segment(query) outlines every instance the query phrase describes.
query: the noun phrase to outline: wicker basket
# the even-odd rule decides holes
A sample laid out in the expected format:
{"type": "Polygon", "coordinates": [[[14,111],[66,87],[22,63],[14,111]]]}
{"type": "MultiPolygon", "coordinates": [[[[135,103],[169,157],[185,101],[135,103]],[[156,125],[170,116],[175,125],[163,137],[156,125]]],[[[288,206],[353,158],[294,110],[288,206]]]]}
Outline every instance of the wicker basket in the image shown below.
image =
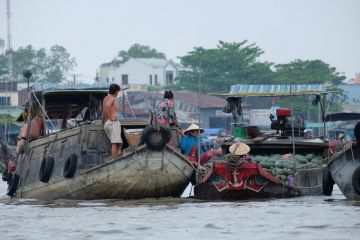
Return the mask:
{"type": "Polygon", "coordinates": [[[136,145],[140,143],[141,139],[141,134],[143,129],[125,129],[124,133],[127,141],[130,146],[136,145]]]}

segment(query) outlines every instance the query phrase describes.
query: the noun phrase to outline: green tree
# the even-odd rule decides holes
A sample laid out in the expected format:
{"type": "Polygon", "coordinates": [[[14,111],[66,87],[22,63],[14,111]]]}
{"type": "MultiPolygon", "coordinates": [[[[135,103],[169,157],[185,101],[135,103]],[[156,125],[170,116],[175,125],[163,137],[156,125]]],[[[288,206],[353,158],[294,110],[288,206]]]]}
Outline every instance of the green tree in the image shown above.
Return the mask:
{"type": "Polygon", "coordinates": [[[30,45],[25,47],[20,47],[18,50],[13,52],[13,71],[15,79],[19,81],[23,80],[22,71],[25,69],[29,69],[31,70],[33,74],[33,79],[31,80],[37,81],[41,81],[43,78],[46,61],[46,56],[45,49],[36,50],[30,45]],[[43,53],[41,54],[38,53],[43,53]]]}
{"type": "MultiPolygon", "coordinates": [[[[274,70],[276,77],[274,83],[279,84],[322,84],[326,83],[335,84],[339,84],[347,77],[337,72],[335,67],[330,67],[330,65],[320,60],[300,60],[298,59],[287,64],[279,64],[274,66],[275,70],[274,70]]],[[[306,117],[316,121],[319,110],[318,102],[316,105],[312,104],[312,99],[314,96],[295,96],[280,98],[280,106],[290,106],[294,109],[299,109],[302,113],[306,113],[306,117]]],[[[342,110],[342,105],[346,98],[346,96],[342,93],[331,95],[331,106],[328,102],[324,109],[326,109],[333,112],[342,110]]],[[[341,92],[341,89],[337,89],[336,87],[332,87],[331,90],[336,90],[341,92]]]]}
{"type": "MultiPolygon", "coordinates": [[[[13,71],[15,79],[18,81],[24,80],[21,72],[25,69],[29,69],[33,72],[32,80],[39,82],[51,82],[58,83],[63,81],[67,78],[69,73],[76,65],[75,58],[71,58],[70,55],[64,47],[55,45],[51,47],[49,53],[46,49],[42,48],[38,50],[34,49],[31,45],[25,47],[21,47],[12,53],[13,61],[13,71]]],[[[3,53],[0,57],[0,78],[3,82],[6,78],[8,73],[8,65],[7,58],[3,53]]]]}
{"type": "Polygon", "coordinates": [[[61,46],[56,45],[51,47],[48,56],[47,54],[46,68],[44,76],[45,74],[45,80],[51,82],[60,82],[65,80],[68,76],[69,71],[70,71],[76,66],[76,62],[75,58],[71,58],[70,55],[65,48],[61,46]]]}
{"type": "MultiPolygon", "coordinates": [[[[0,81],[3,81],[3,79],[5,75],[7,72],[6,58],[5,57],[2,53],[0,56],[0,81]]],[[[2,50],[4,48],[5,44],[4,40],[2,39],[0,39],[0,50],[2,50]]]]}
{"type": "Polygon", "coordinates": [[[231,85],[236,84],[318,84],[328,83],[338,84],[345,80],[345,76],[335,70],[337,69],[320,60],[296,60],[286,64],[279,64],[275,65],[269,62],[261,62],[257,59],[264,53],[256,44],[249,44],[246,40],[239,43],[230,43],[219,41],[217,48],[211,49],[206,49],[201,47],[197,47],[186,55],[180,58],[181,63],[184,68],[180,73],[175,89],[193,90],[197,90],[199,79],[201,79],[201,91],[205,93],[210,92],[228,92],[231,85]]]}
{"type": "Polygon", "coordinates": [[[337,72],[335,67],[332,67],[328,64],[320,60],[302,60],[298,59],[287,64],[281,64],[275,65],[276,84],[320,84],[328,82],[334,84],[339,84],[347,78],[338,72],[337,72]]]}
{"type": "Polygon", "coordinates": [[[248,44],[246,39],[245,41],[238,43],[231,43],[220,41],[217,47],[213,49],[206,49],[201,47],[197,47],[187,55],[180,57],[181,63],[185,70],[181,71],[176,88],[181,89],[194,90],[194,84],[196,87],[200,78],[201,80],[201,91],[205,93],[210,92],[227,92],[231,85],[239,83],[259,83],[272,82],[273,78],[273,73],[271,70],[272,63],[259,63],[258,58],[264,52],[255,44],[248,44]]]}
{"type": "Polygon", "coordinates": [[[157,58],[166,59],[166,55],[163,53],[155,49],[145,45],[141,45],[137,43],[135,43],[126,51],[127,50],[122,50],[118,53],[117,57],[110,62],[102,64],[102,66],[112,65],[116,65],[117,66],[120,64],[125,62],[131,58],[157,58]]]}

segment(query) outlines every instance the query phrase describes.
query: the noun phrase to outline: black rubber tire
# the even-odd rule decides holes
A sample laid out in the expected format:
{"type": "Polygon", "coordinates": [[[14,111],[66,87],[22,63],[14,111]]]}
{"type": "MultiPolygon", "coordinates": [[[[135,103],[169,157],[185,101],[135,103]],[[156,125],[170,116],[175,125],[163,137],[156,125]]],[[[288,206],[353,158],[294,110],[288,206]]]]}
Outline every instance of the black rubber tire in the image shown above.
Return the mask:
{"type": "Polygon", "coordinates": [[[353,172],[352,179],[352,185],[355,192],[360,195],[360,167],[359,167],[353,172]]]}
{"type": "Polygon", "coordinates": [[[48,182],[51,176],[54,166],[54,159],[51,157],[44,157],[43,161],[42,161],[39,173],[39,180],[43,182],[48,182]]]}
{"type": "Polygon", "coordinates": [[[18,188],[19,180],[19,175],[15,174],[12,174],[12,175],[9,181],[8,182],[8,186],[6,194],[7,195],[11,197],[13,197],[16,192],[17,188],[18,188]]]}
{"type": "Polygon", "coordinates": [[[360,139],[360,122],[358,122],[354,128],[354,134],[355,138],[359,143],[360,139]]]}
{"type": "Polygon", "coordinates": [[[322,184],[323,194],[326,196],[331,196],[333,191],[333,187],[335,183],[330,173],[328,168],[325,168],[323,172],[322,184]]]}
{"type": "Polygon", "coordinates": [[[64,164],[63,172],[63,176],[66,178],[72,178],[74,175],[77,169],[77,155],[73,153],[67,158],[64,164]]]}
{"type": "Polygon", "coordinates": [[[170,130],[166,127],[162,125],[160,125],[159,130],[156,130],[153,125],[149,125],[147,126],[146,126],[142,133],[141,138],[141,142],[146,144],[149,149],[159,151],[163,149],[168,141],[170,140],[171,134],[170,130]]]}

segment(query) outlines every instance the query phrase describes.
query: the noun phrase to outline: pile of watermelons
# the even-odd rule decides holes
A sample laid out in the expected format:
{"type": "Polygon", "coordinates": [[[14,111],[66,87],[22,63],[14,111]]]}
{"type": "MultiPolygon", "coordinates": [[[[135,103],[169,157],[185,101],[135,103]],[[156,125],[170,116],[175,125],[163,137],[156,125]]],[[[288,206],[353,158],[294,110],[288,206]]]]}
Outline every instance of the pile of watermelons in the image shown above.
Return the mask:
{"type": "Polygon", "coordinates": [[[304,156],[299,154],[291,155],[289,154],[286,158],[279,154],[275,154],[266,156],[262,155],[255,155],[251,156],[252,162],[257,163],[271,173],[280,180],[287,184],[288,176],[294,176],[296,169],[306,169],[319,168],[323,163],[323,159],[321,155],[308,154],[304,156]]]}

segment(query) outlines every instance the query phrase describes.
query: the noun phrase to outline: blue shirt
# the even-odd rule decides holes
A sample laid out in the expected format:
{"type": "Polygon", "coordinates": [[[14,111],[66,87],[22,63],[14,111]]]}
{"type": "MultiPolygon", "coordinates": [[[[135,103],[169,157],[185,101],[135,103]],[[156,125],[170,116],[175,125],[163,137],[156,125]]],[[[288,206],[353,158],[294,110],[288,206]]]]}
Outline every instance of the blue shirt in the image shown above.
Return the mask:
{"type": "Polygon", "coordinates": [[[200,143],[203,143],[203,147],[201,147],[201,151],[200,153],[201,157],[207,150],[205,146],[205,145],[201,139],[201,137],[195,137],[191,135],[185,135],[181,140],[180,144],[180,148],[185,151],[185,155],[188,156],[190,153],[193,146],[195,146],[195,147],[198,152],[199,140],[200,138],[200,143]]]}

